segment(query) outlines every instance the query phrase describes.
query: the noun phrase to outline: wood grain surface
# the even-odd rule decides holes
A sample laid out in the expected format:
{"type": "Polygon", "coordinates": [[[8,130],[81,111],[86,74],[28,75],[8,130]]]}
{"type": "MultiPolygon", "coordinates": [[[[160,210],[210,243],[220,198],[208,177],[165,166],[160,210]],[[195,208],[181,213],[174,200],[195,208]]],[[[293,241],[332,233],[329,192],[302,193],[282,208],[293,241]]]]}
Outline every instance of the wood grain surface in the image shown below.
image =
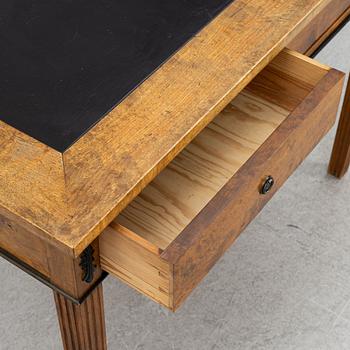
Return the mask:
{"type": "Polygon", "coordinates": [[[329,166],[329,173],[339,178],[341,178],[345,175],[349,168],[350,162],[350,81],[349,79],[344,100],[344,103],[341,115],[334,145],[329,166]]]}
{"type": "Polygon", "coordinates": [[[339,102],[343,75],[333,69],[310,94],[302,104],[296,108],[286,120],[232,178],[217,195],[165,251],[160,257],[173,265],[173,309],[177,309],[226,250],[234,241],[243,230],[254,218],[273,195],[330,128],[334,123],[339,102]],[[265,197],[258,193],[267,175],[272,175],[275,180],[275,185],[265,197]]]}
{"type": "Polygon", "coordinates": [[[305,98],[328,71],[328,67],[319,64],[301,55],[285,50],[249,84],[247,88],[241,93],[167,166],[128,206],[115,220],[162,249],[166,248],[242,166],[282,122],[305,98]]]}
{"type": "MultiPolygon", "coordinates": [[[[81,260],[66,254],[55,246],[48,243],[32,233],[17,223],[9,220],[0,214],[0,246],[4,250],[31,267],[44,276],[51,283],[74,298],[79,299],[83,297],[91,287],[92,284],[85,283],[82,279],[83,271],[80,265],[81,260]]],[[[99,265],[99,250],[98,241],[94,241],[92,245],[94,249],[94,263],[96,266],[94,272],[94,277],[92,283],[96,283],[100,277],[102,272],[99,265]]]]}
{"type": "Polygon", "coordinates": [[[63,343],[64,350],[106,350],[107,348],[104,313],[103,292],[102,285],[99,285],[82,305],[76,305],[66,299],[58,293],[54,292],[55,301],[63,343]]]}
{"type": "Polygon", "coordinates": [[[343,74],[296,53],[285,50],[248,85],[215,120],[208,125],[169,165],[116,219],[100,237],[101,267],[156,300],[173,309],[177,308],[234,239],[253,218],[316,144],[334,122],[341,91],[343,74]],[[260,193],[261,185],[268,175],[274,175],[276,185],[271,193],[263,197],[260,193]],[[160,265],[170,273],[170,282],[167,274],[165,285],[169,284],[169,289],[165,290],[156,279],[162,275],[160,265]],[[158,293],[150,292],[150,286],[158,288],[158,293]],[[153,271],[155,278],[146,272],[147,268],[153,271]],[[160,291],[165,293],[161,302],[159,297],[160,291]],[[152,261],[147,257],[152,251],[152,261]],[[146,247],[145,241],[153,248],[146,247]]]}
{"type": "Polygon", "coordinates": [[[164,169],[118,217],[116,221],[132,230],[142,237],[153,243],[162,249],[166,248],[217,193],[234,173],[240,168],[267,138],[280,124],[288,114],[288,111],[246,92],[241,94],[205,129],[164,169]],[[259,109],[259,114],[253,111],[259,109]]]}
{"type": "Polygon", "coordinates": [[[0,211],[2,215],[31,227],[30,231],[71,255],[78,256],[101,232],[113,219],[242,89],[332,0],[236,0],[192,40],[74,145],[61,155],[1,123],[0,178],[0,211]]]}
{"type": "MultiPolygon", "coordinates": [[[[337,29],[350,15],[350,0],[333,0],[330,4],[323,9],[305,28],[292,42],[288,44],[288,47],[311,56],[322,44],[328,38],[334,33],[337,29]]],[[[341,179],[348,170],[350,162],[350,111],[350,83],[348,83],[347,89],[341,115],[336,137],[329,166],[329,173],[341,179]]]]}
{"type": "Polygon", "coordinates": [[[167,262],[160,258],[160,251],[156,249],[150,248],[151,244],[143,244],[138,236],[134,233],[119,225],[112,225],[105,230],[101,236],[100,243],[101,249],[100,251],[101,265],[104,270],[119,278],[125,283],[157,302],[169,308],[172,308],[172,303],[170,282],[172,278],[171,273],[171,268],[167,262]]]}
{"type": "Polygon", "coordinates": [[[350,15],[350,0],[332,0],[332,2],[322,10],[320,14],[311,21],[299,35],[288,44],[288,48],[305,54],[310,55],[323,43],[342,22],[346,17],[350,15]]]}

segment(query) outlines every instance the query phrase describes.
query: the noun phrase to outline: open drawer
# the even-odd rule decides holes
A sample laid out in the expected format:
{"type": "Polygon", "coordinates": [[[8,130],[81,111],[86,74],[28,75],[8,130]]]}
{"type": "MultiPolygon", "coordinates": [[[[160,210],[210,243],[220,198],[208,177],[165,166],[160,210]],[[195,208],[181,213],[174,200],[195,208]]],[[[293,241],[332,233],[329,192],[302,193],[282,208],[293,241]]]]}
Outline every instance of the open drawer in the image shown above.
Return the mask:
{"type": "Polygon", "coordinates": [[[330,128],[335,120],[342,87],[343,74],[292,51],[284,50],[228,106],[142,191],[100,236],[100,255],[102,268],[154,300],[174,310],[181,304],[245,227],[256,215],[330,128]]]}

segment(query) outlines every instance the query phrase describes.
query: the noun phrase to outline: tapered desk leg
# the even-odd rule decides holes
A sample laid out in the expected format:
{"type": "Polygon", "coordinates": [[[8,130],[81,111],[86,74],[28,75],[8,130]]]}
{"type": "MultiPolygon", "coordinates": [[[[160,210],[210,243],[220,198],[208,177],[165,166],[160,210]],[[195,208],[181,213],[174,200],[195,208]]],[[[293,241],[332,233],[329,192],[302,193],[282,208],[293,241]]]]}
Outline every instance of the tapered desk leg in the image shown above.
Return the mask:
{"type": "Polygon", "coordinates": [[[328,170],[330,174],[335,176],[339,178],[342,178],[348,170],[350,162],[350,79],[349,79],[345,96],[345,99],[339,123],[335,141],[333,148],[332,154],[328,170]]]}
{"type": "Polygon", "coordinates": [[[83,304],[77,305],[56,292],[54,294],[61,332],[64,348],[66,350],[107,350],[104,314],[103,295],[103,289],[101,283],[84,302],[83,304]]]}

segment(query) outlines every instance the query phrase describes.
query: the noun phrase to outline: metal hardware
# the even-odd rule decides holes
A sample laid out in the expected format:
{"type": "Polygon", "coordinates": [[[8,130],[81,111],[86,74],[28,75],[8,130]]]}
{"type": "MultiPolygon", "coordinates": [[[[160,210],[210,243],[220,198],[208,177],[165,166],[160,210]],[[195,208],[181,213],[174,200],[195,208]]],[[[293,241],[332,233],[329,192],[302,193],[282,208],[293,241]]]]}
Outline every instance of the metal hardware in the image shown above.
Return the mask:
{"type": "Polygon", "coordinates": [[[262,186],[260,193],[264,195],[268,193],[270,191],[274,184],[274,180],[272,176],[268,176],[262,186]]]}
{"type": "Polygon", "coordinates": [[[103,281],[108,275],[108,272],[103,271],[100,277],[96,282],[92,284],[90,289],[80,298],[78,299],[72,296],[56,285],[52,283],[47,277],[13,255],[0,247],[0,256],[2,257],[31,276],[45,285],[63,296],[72,302],[77,305],[81,305],[87,298],[103,281]]]}
{"type": "Polygon", "coordinates": [[[93,277],[96,266],[94,264],[94,258],[93,253],[94,255],[94,250],[92,246],[90,244],[83,252],[80,257],[81,260],[79,265],[80,265],[84,273],[82,279],[82,280],[87,283],[91,283],[93,281],[93,277]]]}

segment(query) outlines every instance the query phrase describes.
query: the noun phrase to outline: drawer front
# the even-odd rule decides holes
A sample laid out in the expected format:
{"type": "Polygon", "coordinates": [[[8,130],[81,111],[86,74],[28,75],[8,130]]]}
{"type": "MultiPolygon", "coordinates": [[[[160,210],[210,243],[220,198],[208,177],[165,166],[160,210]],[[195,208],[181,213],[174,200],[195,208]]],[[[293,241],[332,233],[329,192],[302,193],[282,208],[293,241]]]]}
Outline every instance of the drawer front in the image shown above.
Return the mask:
{"type": "Polygon", "coordinates": [[[326,8],[322,10],[314,20],[310,22],[307,26],[288,46],[290,49],[295,50],[308,55],[312,54],[342,22],[346,17],[350,15],[350,0],[333,0],[326,8]]]}
{"type": "Polygon", "coordinates": [[[102,268],[154,300],[173,310],[177,309],[220,257],[281,186],[330,128],[334,123],[341,93],[344,74],[317,63],[304,56],[286,50],[279,55],[187,148],[124,210],[100,237],[100,252],[102,268]],[[262,192],[264,183],[270,175],[273,179],[273,186],[262,192]]]}
{"type": "Polygon", "coordinates": [[[180,305],[243,230],[252,220],[326,133],[334,123],[339,101],[342,83],[339,79],[339,72],[331,71],[318,85],[302,104],[294,111],[212,200],[162,255],[162,258],[173,265],[173,304],[175,309],[180,305]],[[264,195],[260,194],[262,184],[268,175],[273,176],[275,183],[270,192],[264,195]]]}

